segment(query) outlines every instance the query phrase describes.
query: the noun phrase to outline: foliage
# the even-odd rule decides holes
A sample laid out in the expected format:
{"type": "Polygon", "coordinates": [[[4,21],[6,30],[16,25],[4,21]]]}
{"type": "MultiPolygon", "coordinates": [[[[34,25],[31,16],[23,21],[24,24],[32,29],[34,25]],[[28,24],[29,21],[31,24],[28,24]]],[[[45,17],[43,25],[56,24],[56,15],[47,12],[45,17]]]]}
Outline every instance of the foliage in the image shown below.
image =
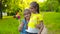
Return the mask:
{"type": "Polygon", "coordinates": [[[30,3],[34,1],[35,1],[39,4],[40,8],[40,11],[54,11],[59,12],[60,10],[59,6],[60,7],[59,3],[60,5],[60,0],[46,0],[43,2],[41,2],[42,0],[41,1],[37,0],[2,0],[3,10],[5,12],[10,12],[8,13],[15,12],[18,10],[22,12],[22,14],[25,8],[29,8],[30,3]]]}

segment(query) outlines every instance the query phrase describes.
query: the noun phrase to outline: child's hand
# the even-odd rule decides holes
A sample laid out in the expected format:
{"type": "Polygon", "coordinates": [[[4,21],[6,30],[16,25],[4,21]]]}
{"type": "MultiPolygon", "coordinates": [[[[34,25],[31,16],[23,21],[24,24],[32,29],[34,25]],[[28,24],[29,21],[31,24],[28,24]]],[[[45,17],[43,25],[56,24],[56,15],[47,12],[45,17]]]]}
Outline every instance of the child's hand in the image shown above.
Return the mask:
{"type": "Polygon", "coordinates": [[[22,30],[22,28],[19,28],[18,31],[21,32],[22,30]]]}
{"type": "Polygon", "coordinates": [[[21,32],[24,24],[25,23],[21,23],[18,28],[18,31],[21,32]]]}
{"type": "Polygon", "coordinates": [[[40,34],[42,33],[37,33],[40,34]]]}
{"type": "Polygon", "coordinates": [[[41,32],[38,32],[38,34],[41,34],[41,32]]]}
{"type": "Polygon", "coordinates": [[[40,27],[40,24],[36,24],[36,28],[40,29],[41,25],[40,27]]]}

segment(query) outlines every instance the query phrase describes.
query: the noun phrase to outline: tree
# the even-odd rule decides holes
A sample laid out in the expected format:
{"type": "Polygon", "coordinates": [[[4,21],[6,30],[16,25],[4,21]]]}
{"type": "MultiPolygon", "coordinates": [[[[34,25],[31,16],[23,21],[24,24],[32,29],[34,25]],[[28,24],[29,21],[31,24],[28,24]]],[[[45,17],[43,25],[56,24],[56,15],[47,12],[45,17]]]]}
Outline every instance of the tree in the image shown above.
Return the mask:
{"type": "Polygon", "coordinates": [[[40,6],[41,10],[46,11],[56,11],[57,7],[58,9],[59,4],[57,0],[48,0],[44,3],[43,3],[41,7],[40,6]]]}
{"type": "Polygon", "coordinates": [[[2,19],[2,0],[0,0],[0,19],[2,19]]]}

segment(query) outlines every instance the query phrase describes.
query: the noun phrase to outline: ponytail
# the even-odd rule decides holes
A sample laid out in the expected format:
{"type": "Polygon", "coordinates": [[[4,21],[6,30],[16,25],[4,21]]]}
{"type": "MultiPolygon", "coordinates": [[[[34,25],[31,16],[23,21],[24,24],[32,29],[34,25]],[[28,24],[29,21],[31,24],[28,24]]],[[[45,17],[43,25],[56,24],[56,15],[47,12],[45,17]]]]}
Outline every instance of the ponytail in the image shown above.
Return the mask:
{"type": "Polygon", "coordinates": [[[38,14],[39,12],[39,4],[36,2],[32,2],[30,5],[35,8],[37,8],[37,10],[36,10],[38,14]]]}

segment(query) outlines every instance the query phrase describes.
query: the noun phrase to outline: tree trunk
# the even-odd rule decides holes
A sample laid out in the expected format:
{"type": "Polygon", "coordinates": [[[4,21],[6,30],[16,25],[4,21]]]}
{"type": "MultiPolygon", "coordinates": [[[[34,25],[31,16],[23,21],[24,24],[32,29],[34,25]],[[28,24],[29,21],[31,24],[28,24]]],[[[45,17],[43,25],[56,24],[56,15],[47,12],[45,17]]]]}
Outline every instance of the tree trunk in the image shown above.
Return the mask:
{"type": "Polygon", "coordinates": [[[0,19],[2,19],[2,0],[0,2],[0,19]]]}

